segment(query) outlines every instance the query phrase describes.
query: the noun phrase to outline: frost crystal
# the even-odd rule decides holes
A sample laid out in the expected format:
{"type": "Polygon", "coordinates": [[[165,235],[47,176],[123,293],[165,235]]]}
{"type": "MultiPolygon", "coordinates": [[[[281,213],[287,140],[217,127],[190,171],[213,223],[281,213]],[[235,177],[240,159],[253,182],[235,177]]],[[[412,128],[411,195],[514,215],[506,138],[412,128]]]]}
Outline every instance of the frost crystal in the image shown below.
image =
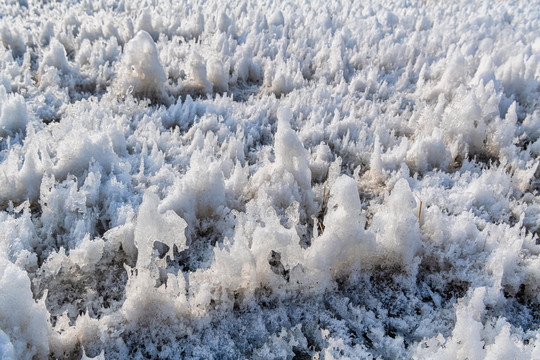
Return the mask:
{"type": "Polygon", "coordinates": [[[540,359],[540,31],[539,0],[490,3],[486,1],[254,1],[11,1],[0,1],[0,359],[514,359],[540,359]]]}

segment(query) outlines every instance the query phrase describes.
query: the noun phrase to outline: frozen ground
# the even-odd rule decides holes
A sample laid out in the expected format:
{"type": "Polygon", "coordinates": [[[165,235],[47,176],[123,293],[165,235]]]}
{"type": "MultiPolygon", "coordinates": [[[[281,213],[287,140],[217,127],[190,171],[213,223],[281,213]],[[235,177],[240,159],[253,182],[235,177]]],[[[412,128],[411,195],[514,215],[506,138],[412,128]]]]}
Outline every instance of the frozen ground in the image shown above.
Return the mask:
{"type": "Polygon", "coordinates": [[[306,359],[311,358],[540,359],[540,193],[540,2],[435,1],[307,2],[239,1],[226,6],[222,1],[70,1],[6,0],[0,6],[0,359],[64,358],[195,358],[306,359]]]}

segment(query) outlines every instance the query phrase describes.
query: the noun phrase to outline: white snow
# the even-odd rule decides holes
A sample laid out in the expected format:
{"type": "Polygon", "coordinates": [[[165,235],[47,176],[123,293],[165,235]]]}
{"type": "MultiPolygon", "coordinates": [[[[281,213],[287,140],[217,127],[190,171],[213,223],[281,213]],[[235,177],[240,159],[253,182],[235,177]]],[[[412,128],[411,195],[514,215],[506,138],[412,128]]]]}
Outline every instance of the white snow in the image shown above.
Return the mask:
{"type": "Polygon", "coordinates": [[[162,97],[163,88],[166,80],[166,75],[160,62],[156,45],[150,35],[145,30],[140,30],[125,46],[124,53],[122,56],[121,66],[118,76],[118,86],[122,93],[132,92],[134,96],[149,97],[162,97]]]}
{"type": "Polygon", "coordinates": [[[64,358],[107,358],[404,359],[540,359],[540,39],[540,2],[460,1],[292,2],[154,1],[46,2],[30,0],[2,2],[0,6],[0,349],[1,359],[64,358]]]}
{"type": "Polygon", "coordinates": [[[7,94],[5,89],[3,86],[0,90],[0,99],[1,103],[0,112],[0,135],[4,136],[8,135],[13,136],[18,132],[24,132],[29,119],[29,115],[27,109],[24,98],[18,94],[7,94]]]}

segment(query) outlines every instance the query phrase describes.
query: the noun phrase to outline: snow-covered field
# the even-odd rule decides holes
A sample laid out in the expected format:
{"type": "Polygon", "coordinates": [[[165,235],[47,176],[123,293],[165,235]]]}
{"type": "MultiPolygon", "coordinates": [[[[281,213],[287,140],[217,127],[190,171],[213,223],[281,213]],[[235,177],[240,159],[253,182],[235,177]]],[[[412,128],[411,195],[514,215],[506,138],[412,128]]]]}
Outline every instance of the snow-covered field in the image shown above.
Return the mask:
{"type": "Polygon", "coordinates": [[[357,359],[540,359],[540,1],[321,1],[230,1],[74,1],[6,0],[0,3],[0,359],[80,358],[357,359]]]}

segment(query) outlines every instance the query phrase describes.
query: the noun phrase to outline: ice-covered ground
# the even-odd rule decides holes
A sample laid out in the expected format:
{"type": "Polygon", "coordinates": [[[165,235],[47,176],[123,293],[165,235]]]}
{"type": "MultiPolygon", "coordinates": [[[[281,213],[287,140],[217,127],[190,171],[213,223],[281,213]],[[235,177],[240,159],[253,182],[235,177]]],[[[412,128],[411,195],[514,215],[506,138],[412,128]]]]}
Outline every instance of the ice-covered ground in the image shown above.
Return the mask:
{"type": "Polygon", "coordinates": [[[336,2],[214,1],[71,1],[7,0],[0,7],[0,359],[65,358],[195,358],[306,359],[311,358],[540,359],[540,164],[540,3],[536,1],[410,1],[336,2]]]}

